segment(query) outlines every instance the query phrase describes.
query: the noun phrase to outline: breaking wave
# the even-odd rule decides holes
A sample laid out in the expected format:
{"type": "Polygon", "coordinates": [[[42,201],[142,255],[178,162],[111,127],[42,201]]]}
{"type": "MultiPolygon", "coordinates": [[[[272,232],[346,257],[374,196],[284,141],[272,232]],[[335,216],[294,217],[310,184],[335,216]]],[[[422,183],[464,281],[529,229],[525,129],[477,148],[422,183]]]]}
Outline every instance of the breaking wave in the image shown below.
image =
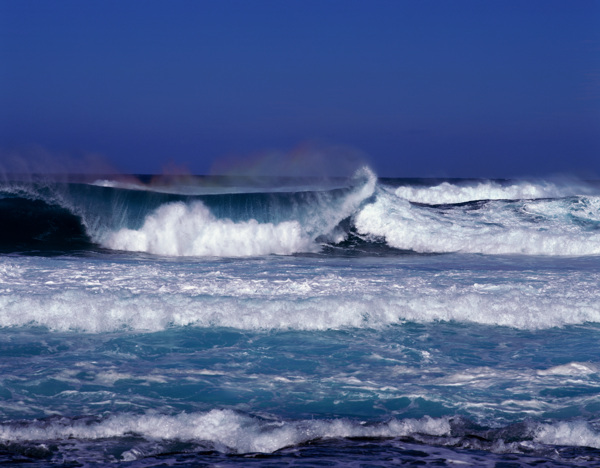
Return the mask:
{"type": "Polygon", "coordinates": [[[423,253],[445,253],[452,252],[490,254],[512,254],[566,256],[600,255],[600,196],[574,196],[546,199],[488,200],[489,193],[478,193],[483,199],[471,202],[437,205],[442,200],[453,196],[439,197],[437,186],[433,195],[421,188],[420,200],[436,201],[434,205],[415,204],[398,195],[399,189],[395,191],[383,189],[377,193],[377,199],[358,212],[354,218],[354,224],[359,234],[370,240],[383,239],[389,247],[423,253]]]}
{"type": "Polygon", "coordinates": [[[582,184],[575,184],[571,185],[552,183],[543,181],[535,182],[521,182],[501,183],[494,181],[483,181],[476,184],[458,185],[446,182],[430,187],[400,186],[395,191],[396,196],[412,202],[433,205],[465,203],[470,201],[487,200],[528,200],[546,198],[560,198],[590,193],[592,189],[582,184]]]}
{"type": "Polygon", "coordinates": [[[372,172],[365,168],[354,177],[361,180],[358,186],[340,195],[331,192],[315,193],[310,201],[298,211],[298,218],[291,221],[271,222],[259,222],[255,219],[235,222],[228,218],[222,219],[216,218],[200,200],[189,204],[179,202],[163,205],[146,217],[143,226],[137,230],[125,228],[106,236],[102,244],[112,249],[149,252],[155,254],[179,256],[253,256],[271,254],[288,254],[318,250],[314,241],[319,236],[326,236],[343,219],[353,214],[363,201],[374,193],[376,178],[372,172]]]}
{"type": "Polygon", "coordinates": [[[0,189],[0,219],[6,227],[0,231],[0,250],[21,252],[55,250],[63,252],[104,248],[172,256],[203,256],[236,257],[306,253],[357,255],[394,255],[410,253],[460,253],[562,256],[600,255],[600,189],[591,184],[573,183],[479,181],[475,184],[445,182],[431,186],[403,182],[399,187],[380,182],[366,166],[337,188],[296,191],[268,190],[263,184],[260,191],[237,192],[228,186],[229,193],[185,195],[185,190],[143,190],[107,180],[90,184],[76,183],[13,185],[6,183],[0,189]]]}
{"type": "Polygon", "coordinates": [[[259,223],[255,220],[234,222],[229,219],[219,220],[199,201],[190,205],[179,202],[162,206],[146,218],[144,224],[139,230],[123,229],[111,234],[103,241],[103,245],[116,250],[139,251],[172,256],[256,256],[270,254],[290,254],[314,249],[310,240],[302,231],[300,224],[295,221],[288,221],[277,224],[269,223],[259,223]]]}
{"type": "Polygon", "coordinates": [[[552,270],[526,274],[508,271],[496,281],[482,280],[475,274],[457,271],[450,275],[398,275],[393,263],[387,268],[380,267],[375,276],[369,268],[341,275],[319,270],[308,276],[298,276],[284,269],[280,276],[257,275],[257,260],[248,260],[241,273],[229,273],[217,265],[204,262],[200,269],[195,262],[179,265],[164,261],[153,266],[125,261],[101,267],[92,260],[60,260],[41,270],[35,260],[6,258],[0,267],[0,327],[43,326],[55,331],[111,332],[120,330],[159,331],[174,327],[226,327],[244,330],[296,330],[379,329],[408,322],[429,323],[441,321],[512,327],[516,329],[534,330],[600,322],[600,291],[597,287],[600,278],[595,271],[557,273],[552,270]]]}
{"type": "Polygon", "coordinates": [[[114,441],[119,443],[111,452],[119,458],[111,460],[129,462],[174,450],[166,447],[176,442],[187,451],[215,450],[227,454],[269,454],[285,448],[296,447],[316,441],[364,438],[377,439],[402,439],[440,447],[445,446],[475,450],[485,450],[495,453],[546,453],[548,444],[571,447],[585,447],[600,448],[600,433],[584,421],[562,422],[548,424],[531,422],[493,429],[477,426],[459,417],[447,417],[435,418],[427,416],[420,419],[391,419],[385,422],[362,422],[346,419],[281,420],[260,418],[226,409],[215,409],[207,412],[164,415],[154,413],[138,414],[118,414],[103,418],[49,418],[45,420],[7,422],[0,424],[0,439],[6,444],[20,444],[24,446],[41,441],[46,443],[41,449],[50,452],[46,444],[72,444],[76,441],[89,443],[114,441]]]}
{"type": "MultiPolygon", "coordinates": [[[[325,438],[372,437],[397,437],[420,433],[435,435],[443,435],[448,433],[450,427],[447,419],[426,418],[415,420],[392,420],[386,423],[366,425],[347,420],[270,421],[249,416],[229,410],[213,410],[206,413],[181,414],[174,416],[152,414],[140,415],[118,415],[99,421],[61,419],[56,421],[10,424],[0,424],[0,439],[13,442],[44,440],[60,440],[72,438],[92,440],[120,437],[137,436],[157,440],[172,440],[204,442],[221,451],[237,453],[250,453],[257,452],[270,453],[285,447],[297,445],[313,440],[325,438]]],[[[126,452],[123,456],[125,460],[135,459],[134,453],[126,452]]]]}

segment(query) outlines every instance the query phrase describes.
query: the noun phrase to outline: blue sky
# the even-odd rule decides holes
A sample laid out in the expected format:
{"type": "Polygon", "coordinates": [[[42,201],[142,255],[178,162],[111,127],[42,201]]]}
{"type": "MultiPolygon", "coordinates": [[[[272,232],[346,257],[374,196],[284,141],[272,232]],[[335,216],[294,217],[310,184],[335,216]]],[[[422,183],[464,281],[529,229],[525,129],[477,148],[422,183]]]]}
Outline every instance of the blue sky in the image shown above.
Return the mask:
{"type": "Polygon", "coordinates": [[[198,174],[222,171],[274,152],[299,156],[299,148],[318,147],[333,167],[344,154],[326,148],[343,146],[350,153],[363,155],[380,176],[514,177],[564,174],[600,178],[600,1],[477,1],[354,1],[350,0],[258,1],[237,0],[205,1],[62,1],[0,0],[0,149],[28,157],[32,147],[75,158],[98,153],[122,172],[159,173],[166,167],[184,168],[198,174]]]}

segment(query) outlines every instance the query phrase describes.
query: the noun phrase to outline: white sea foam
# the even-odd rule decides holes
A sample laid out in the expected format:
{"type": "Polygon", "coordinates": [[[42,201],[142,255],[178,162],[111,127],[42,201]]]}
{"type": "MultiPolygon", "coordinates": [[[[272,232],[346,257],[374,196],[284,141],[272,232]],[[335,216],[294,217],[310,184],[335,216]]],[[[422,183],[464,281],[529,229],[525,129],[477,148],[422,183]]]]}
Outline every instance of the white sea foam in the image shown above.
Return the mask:
{"type": "Polygon", "coordinates": [[[584,376],[592,374],[598,373],[599,370],[597,366],[591,363],[570,362],[566,364],[552,367],[548,369],[539,370],[537,371],[538,375],[545,376],[584,376]]]}
{"type": "Polygon", "coordinates": [[[138,295],[121,297],[117,295],[67,291],[47,296],[0,297],[0,326],[42,325],[57,331],[78,330],[92,332],[116,331],[124,328],[141,331],[159,331],[171,326],[228,327],[249,330],[291,329],[302,330],[319,330],[353,328],[378,328],[410,321],[418,322],[447,321],[471,322],[492,325],[499,325],[525,329],[536,329],[600,321],[600,311],[597,305],[589,301],[574,306],[565,298],[558,303],[537,297],[518,298],[516,290],[514,295],[500,295],[494,298],[474,293],[452,291],[447,294],[436,293],[434,297],[419,298],[414,295],[375,297],[365,294],[365,299],[351,298],[341,300],[333,297],[315,298],[305,300],[224,298],[195,298],[187,295],[157,296],[142,297],[138,295]]]}
{"type": "Polygon", "coordinates": [[[397,196],[412,202],[435,205],[436,204],[451,204],[482,200],[515,200],[549,198],[558,198],[591,193],[591,188],[580,185],[562,185],[541,181],[536,183],[528,182],[516,182],[509,184],[502,184],[492,181],[487,181],[472,185],[456,185],[448,182],[444,182],[436,186],[428,187],[402,186],[394,190],[397,196]]]}
{"type": "Polygon", "coordinates": [[[506,202],[491,202],[475,210],[465,210],[461,209],[441,210],[429,207],[416,206],[393,194],[382,190],[378,194],[375,202],[362,208],[354,218],[357,229],[363,235],[381,237],[392,247],[419,252],[456,252],[494,254],[515,254],[569,256],[600,255],[600,234],[598,230],[586,228],[586,224],[597,224],[600,214],[597,209],[599,197],[585,197],[575,201],[561,200],[537,200],[526,202],[515,202],[508,206],[506,202]]]}
{"type": "Polygon", "coordinates": [[[187,206],[180,201],[161,206],[152,214],[147,217],[143,225],[139,230],[123,229],[109,235],[103,243],[106,247],[117,250],[139,251],[162,255],[181,256],[226,256],[231,257],[273,254],[291,254],[295,252],[315,250],[310,240],[304,237],[299,223],[295,221],[283,222],[278,224],[268,223],[258,223],[255,219],[237,223],[227,219],[223,220],[216,219],[200,201],[187,206]]]}
{"type": "MultiPolygon", "coordinates": [[[[271,453],[281,449],[320,439],[370,437],[380,438],[415,437],[435,437],[442,444],[456,444],[460,439],[452,433],[452,422],[450,417],[433,418],[428,416],[418,419],[395,419],[375,424],[368,424],[346,419],[277,420],[261,419],[229,410],[215,409],[207,412],[166,415],[155,413],[137,414],[120,414],[96,421],[63,418],[40,421],[5,422],[0,424],[0,440],[4,442],[48,442],[72,439],[91,441],[135,436],[156,442],[180,441],[201,444],[226,453],[271,453]]],[[[539,444],[600,448],[600,433],[584,421],[562,421],[548,424],[531,424],[532,443],[539,444]]],[[[498,439],[490,446],[481,447],[496,453],[520,452],[522,448],[519,442],[506,443],[503,439],[498,439]]],[[[122,461],[133,461],[140,455],[135,448],[121,453],[122,461]]]]}
{"type": "Polygon", "coordinates": [[[342,199],[335,202],[325,199],[320,203],[313,206],[311,211],[306,216],[304,221],[307,226],[309,232],[312,232],[315,237],[319,235],[327,235],[335,237],[334,228],[344,219],[354,214],[364,201],[374,194],[377,182],[377,176],[367,167],[363,167],[356,172],[354,176],[357,185],[353,190],[348,192],[342,199]]]}
{"type": "Polygon", "coordinates": [[[534,440],[540,443],[555,445],[586,447],[600,448],[600,433],[584,421],[563,421],[550,424],[541,424],[534,430],[534,440]]]}
{"type": "MultiPolygon", "coordinates": [[[[210,443],[218,449],[229,452],[246,453],[259,452],[270,453],[282,448],[321,438],[356,437],[397,437],[419,434],[442,436],[449,434],[450,426],[448,418],[396,419],[380,424],[366,425],[344,419],[324,420],[276,421],[262,420],[228,410],[213,410],[205,413],[185,413],[173,416],[154,414],[113,416],[96,423],[87,421],[62,419],[57,421],[14,424],[8,423],[0,424],[0,440],[13,442],[62,440],[70,438],[93,440],[135,435],[154,440],[174,440],[210,443]]],[[[126,452],[122,457],[127,461],[135,458],[133,453],[126,452]]]]}
{"type": "Polygon", "coordinates": [[[469,270],[432,274],[426,270],[399,270],[393,265],[379,265],[376,275],[367,265],[363,270],[359,265],[342,275],[336,267],[304,270],[301,263],[292,263],[291,268],[269,263],[278,261],[276,257],[271,260],[237,260],[233,263],[218,261],[206,262],[102,263],[81,259],[72,261],[38,258],[0,259],[0,327],[39,325],[56,331],[78,330],[90,332],[104,332],[125,329],[144,331],[156,331],[175,326],[226,327],[249,330],[293,329],[302,330],[319,330],[353,328],[378,328],[410,321],[418,322],[453,321],[507,326],[523,329],[542,329],[589,322],[600,323],[599,273],[582,271],[504,272],[502,277],[469,270]]]}
{"type": "Polygon", "coordinates": [[[246,221],[235,222],[229,219],[218,219],[199,201],[188,204],[181,202],[165,204],[146,217],[143,226],[136,230],[126,228],[100,236],[99,242],[109,249],[146,252],[154,254],[174,256],[213,256],[238,257],[277,254],[287,255],[298,252],[309,252],[319,249],[314,240],[317,236],[328,233],[343,219],[353,214],[362,202],[373,194],[377,177],[366,167],[357,172],[355,178],[361,182],[357,187],[336,203],[326,200],[308,208],[303,224],[296,220],[277,223],[260,223],[253,219],[246,221]]]}

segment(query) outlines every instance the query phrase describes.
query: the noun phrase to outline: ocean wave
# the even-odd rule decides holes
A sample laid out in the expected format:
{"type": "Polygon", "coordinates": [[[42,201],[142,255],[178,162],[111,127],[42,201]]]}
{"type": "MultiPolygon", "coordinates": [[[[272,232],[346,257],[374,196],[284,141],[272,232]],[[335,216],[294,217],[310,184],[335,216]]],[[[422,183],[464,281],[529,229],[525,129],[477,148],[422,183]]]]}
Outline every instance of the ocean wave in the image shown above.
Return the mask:
{"type": "Polygon", "coordinates": [[[351,298],[342,300],[333,297],[291,301],[280,299],[193,298],[188,295],[175,295],[168,298],[106,295],[99,297],[93,293],[68,291],[47,296],[24,296],[0,297],[0,306],[4,312],[0,322],[1,327],[30,326],[43,326],[55,331],[111,332],[126,329],[137,331],[159,331],[173,326],[226,327],[247,330],[322,330],[364,328],[376,329],[392,325],[400,325],[406,322],[427,323],[439,321],[452,321],[535,330],[588,323],[600,323],[600,313],[597,296],[574,306],[566,297],[556,301],[538,296],[521,298],[515,293],[489,297],[483,294],[458,292],[426,298],[402,296],[351,298]]]}
{"type": "Polygon", "coordinates": [[[49,204],[41,200],[25,198],[20,195],[8,198],[0,198],[0,252],[5,251],[63,250],[85,249],[91,245],[91,241],[86,232],[80,218],[76,216],[70,211],[57,204],[49,204]]]}
{"type": "Polygon", "coordinates": [[[361,422],[349,419],[276,420],[260,418],[227,409],[214,409],[207,412],[186,413],[166,415],[156,413],[112,415],[102,419],[88,418],[49,418],[45,420],[5,422],[0,424],[0,439],[5,443],[20,443],[35,442],[54,443],[69,440],[84,440],[88,442],[115,439],[128,439],[120,455],[121,461],[133,461],[147,455],[136,447],[140,438],[159,444],[173,441],[197,444],[196,449],[213,450],[233,454],[268,453],[318,440],[361,438],[391,439],[396,438],[408,438],[434,445],[460,447],[465,449],[486,450],[496,453],[544,453],[545,445],[600,448],[600,433],[586,421],[545,423],[532,422],[493,429],[479,428],[460,418],[426,416],[419,419],[393,419],[383,422],[361,422]]]}
{"type": "Polygon", "coordinates": [[[512,254],[566,256],[600,255],[600,197],[580,197],[546,200],[491,201],[474,203],[468,206],[453,206],[441,208],[415,205],[393,193],[383,190],[378,192],[376,201],[362,208],[353,218],[356,228],[361,235],[373,238],[383,238],[388,245],[395,248],[425,253],[442,253],[453,252],[491,254],[512,254]]]}
{"type": "Polygon", "coordinates": [[[486,181],[471,185],[461,185],[445,182],[435,186],[427,187],[402,186],[395,189],[395,195],[401,198],[412,202],[433,205],[465,203],[470,201],[487,200],[526,200],[548,198],[560,198],[581,195],[588,195],[594,193],[593,188],[582,184],[559,184],[542,181],[534,182],[515,182],[502,184],[494,181],[486,181]]]}
{"type": "Polygon", "coordinates": [[[275,254],[287,255],[301,251],[309,251],[317,249],[302,232],[299,222],[259,223],[255,220],[236,223],[228,219],[219,220],[200,202],[189,205],[180,202],[162,206],[146,218],[144,224],[139,230],[123,229],[108,235],[102,243],[105,247],[116,250],[137,251],[170,256],[223,256],[230,257],[275,254]]]}
{"type": "Polygon", "coordinates": [[[533,330],[600,322],[600,292],[597,287],[600,278],[596,272],[504,272],[505,278],[488,277],[455,271],[448,275],[399,273],[394,267],[378,268],[376,275],[366,266],[345,275],[331,274],[322,268],[309,275],[297,275],[283,269],[274,276],[256,273],[264,267],[250,260],[246,266],[237,264],[235,272],[228,272],[221,266],[203,263],[200,269],[195,263],[179,265],[164,262],[152,267],[125,261],[100,267],[95,262],[78,260],[76,270],[70,261],[55,262],[48,259],[12,260],[8,258],[0,262],[0,327],[43,326],[55,331],[77,330],[95,333],[123,330],[158,331],[171,327],[226,327],[244,330],[321,330],[363,328],[378,329],[410,322],[425,323],[448,321],[533,330]]]}
{"type": "Polygon", "coordinates": [[[316,195],[312,201],[305,206],[300,214],[301,220],[261,223],[255,219],[235,222],[230,219],[217,219],[202,202],[198,201],[188,204],[181,202],[166,204],[147,216],[142,227],[138,229],[124,229],[104,235],[99,241],[103,246],[116,250],[139,251],[162,255],[181,256],[227,256],[232,257],[277,254],[287,255],[298,252],[309,252],[319,250],[315,240],[317,236],[329,235],[340,221],[353,214],[363,201],[374,193],[376,177],[368,168],[363,168],[355,175],[358,185],[340,197],[333,198],[327,194],[316,195]]]}
{"type": "MultiPolygon", "coordinates": [[[[154,414],[112,416],[100,421],[62,419],[56,420],[0,424],[0,440],[15,442],[43,440],[50,441],[69,439],[81,439],[92,440],[136,436],[156,440],[177,440],[209,443],[213,448],[230,453],[271,453],[282,448],[301,444],[312,440],[328,438],[373,437],[385,438],[424,434],[439,436],[448,434],[450,430],[448,418],[430,418],[400,420],[394,419],[388,422],[368,425],[344,419],[327,420],[275,421],[260,419],[229,410],[215,410],[204,413],[179,414],[174,416],[154,414]]],[[[126,461],[135,459],[135,452],[125,452],[122,458],[126,461]]]]}
{"type": "Polygon", "coordinates": [[[600,449],[600,435],[599,431],[593,428],[588,422],[580,420],[574,421],[561,421],[553,423],[539,424],[534,430],[534,440],[540,443],[555,445],[583,447],[591,447],[600,449]]]}
{"type": "Polygon", "coordinates": [[[238,257],[320,252],[325,254],[396,255],[408,253],[445,253],[454,252],[496,255],[508,254],[558,256],[600,255],[600,196],[594,194],[591,186],[525,182],[503,183],[488,181],[473,185],[444,183],[429,187],[415,186],[392,187],[378,182],[372,171],[365,166],[342,188],[296,192],[237,193],[205,195],[186,195],[116,188],[113,183],[97,181],[101,186],[77,183],[45,184],[6,184],[0,187],[0,222],[11,227],[0,236],[0,251],[25,251],[96,249],[100,248],[174,256],[211,256],[238,257]]]}

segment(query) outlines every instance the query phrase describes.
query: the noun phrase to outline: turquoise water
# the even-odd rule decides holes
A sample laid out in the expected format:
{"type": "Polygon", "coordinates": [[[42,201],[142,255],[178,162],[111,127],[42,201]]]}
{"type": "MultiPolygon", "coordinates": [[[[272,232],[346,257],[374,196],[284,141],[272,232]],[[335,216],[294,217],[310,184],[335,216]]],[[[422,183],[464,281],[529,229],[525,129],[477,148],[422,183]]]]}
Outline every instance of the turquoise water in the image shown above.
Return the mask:
{"type": "Polygon", "coordinates": [[[211,465],[226,466],[385,466],[415,463],[436,466],[588,466],[600,463],[600,271],[597,196],[592,185],[480,181],[460,182],[386,181],[363,177],[327,190],[291,194],[281,187],[261,194],[237,187],[237,205],[219,199],[219,194],[163,194],[147,187],[107,187],[108,184],[6,185],[0,211],[6,221],[0,269],[0,461],[31,466],[113,464],[117,466],[211,465]],[[461,235],[464,249],[454,248],[461,235]]]}

